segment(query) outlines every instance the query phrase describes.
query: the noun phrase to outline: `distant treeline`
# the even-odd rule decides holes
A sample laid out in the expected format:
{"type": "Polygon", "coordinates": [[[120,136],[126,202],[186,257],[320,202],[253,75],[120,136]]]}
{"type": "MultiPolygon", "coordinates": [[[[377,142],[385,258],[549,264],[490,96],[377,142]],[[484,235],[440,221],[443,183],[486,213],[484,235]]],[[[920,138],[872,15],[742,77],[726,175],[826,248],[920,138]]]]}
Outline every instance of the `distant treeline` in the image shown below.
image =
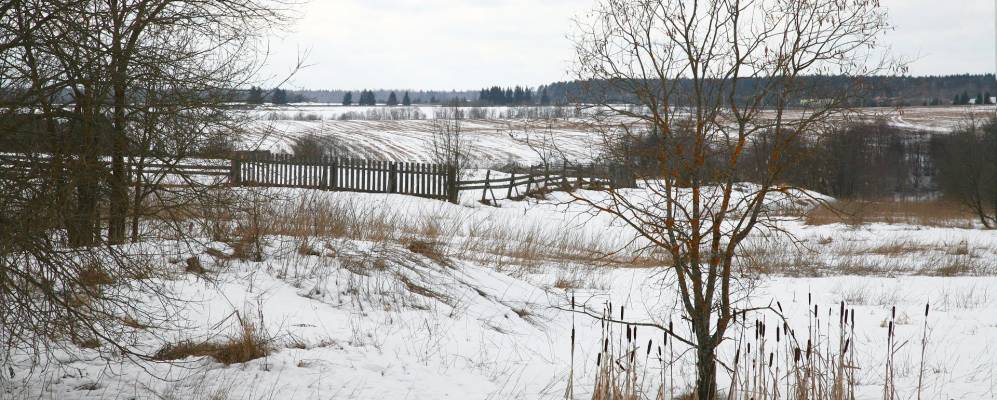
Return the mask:
{"type": "MultiPolygon", "coordinates": [[[[921,106],[944,105],[990,104],[992,96],[997,96],[997,82],[993,74],[912,77],[906,76],[873,76],[861,78],[856,82],[855,78],[835,76],[805,77],[799,83],[798,97],[789,100],[799,105],[810,101],[819,101],[823,98],[847,98],[852,106],[921,106]]],[[[363,90],[367,97],[372,96],[377,104],[390,103],[391,93],[408,93],[412,104],[442,104],[455,101],[472,105],[554,105],[558,104],[611,102],[618,103],[636,103],[634,96],[605,81],[567,81],[537,87],[519,86],[508,87],[494,86],[474,91],[380,90],[363,90]]],[[[361,91],[333,90],[287,90],[287,98],[292,100],[341,104],[348,92],[355,96],[361,91]]],[[[761,79],[741,79],[738,83],[741,100],[752,97],[755,89],[764,83],[761,79]]],[[[690,87],[690,81],[677,81],[678,91],[672,104],[681,106],[681,91],[690,87]]]]}
{"type": "MultiPolygon", "coordinates": [[[[802,78],[799,83],[800,95],[789,101],[799,104],[824,98],[842,98],[842,94],[849,99],[850,105],[871,107],[876,106],[909,106],[956,105],[989,103],[991,93],[997,96],[997,81],[992,73],[976,75],[964,74],[962,75],[914,77],[904,76],[871,76],[858,79],[836,76],[818,76],[802,78]]],[[[601,102],[636,103],[634,96],[605,81],[590,81],[557,82],[546,86],[549,98],[556,103],[597,103],[601,102]]],[[[759,79],[743,79],[738,82],[739,91],[744,96],[737,100],[747,100],[755,94],[753,89],[765,83],[759,79]]],[[[691,81],[678,81],[674,105],[681,105],[681,91],[689,89],[691,81]]]]}

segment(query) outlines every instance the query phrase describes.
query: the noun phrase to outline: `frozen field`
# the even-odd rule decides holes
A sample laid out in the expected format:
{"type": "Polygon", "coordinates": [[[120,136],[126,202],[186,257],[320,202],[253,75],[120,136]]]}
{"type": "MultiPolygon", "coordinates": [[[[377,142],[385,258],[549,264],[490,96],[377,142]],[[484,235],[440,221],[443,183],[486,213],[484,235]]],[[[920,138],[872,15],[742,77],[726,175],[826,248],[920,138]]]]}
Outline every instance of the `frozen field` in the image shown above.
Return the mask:
{"type": "MultiPolygon", "coordinates": [[[[417,162],[431,162],[433,152],[432,137],[434,118],[441,108],[427,106],[386,108],[301,105],[297,106],[264,108],[253,112],[258,118],[266,121],[243,141],[242,147],[291,153],[293,144],[304,137],[312,137],[345,157],[417,162]],[[397,120],[371,120],[355,119],[367,113],[391,113],[398,113],[397,120]]],[[[547,121],[528,116],[530,108],[503,107],[465,108],[468,114],[476,113],[485,117],[465,119],[463,126],[474,166],[483,168],[514,162],[536,164],[541,162],[540,152],[556,149],[557,155],[579,162],[592,161],[600,156],[605,128],[594,128],[571,118],[555,118],[548,130],[547,121]],[[525,116],[516,117],[518,112],[525,116]]],[[[977,107],[951,107],[869,108],[860,110],[861,118],[871,120],[882,119],[895,126],[937,133],[949,132],[967,121],[970,116],[983,117],[995,113],[994,105],[977,107]]],[[[563,108],[565,114],[574,114],[574,108],[563,108]]],[[[556,107],[531,109],[549,112],[556,107]]]]}
{"type": "MultiPolygon", "coordinates": [[[[629,231],[606,217],[592,218],[557,194],[545,201],[501,202],[501,207],[482,206],[468,196],[458,205],[403,196],[284,190],[290,203],[280,208],[342,216],[348,210],[367,219],[363,227],[338,234],[268,235],[266,257],[261,263],[229,259],[232,248],[216,241],[196,248],[163,241],[163,267],[174,272],[170,284],[178,297],[192,301],[179,312],[186,329],[150,332],[138,341],[151,350],[178,340],[203,340],[227,336],[239,330],[232,313],[256,317],[275,347],[272,355],[243,364],[223,365],[208,359],[191,358],[176,366],[131,360],[103,361],[94,350],[82,350],[78,356],[60,355],[29,375],[27,358],[15,362],[3,393],[16,398],[63,399],[133,398],[138,399],[429,399],[563,399],[571,367],[570,336],[573,325],[577,331],[573,380],[576,399],[589,399],[600,340],[600,322],[561,310],[574,299],[597,311],[608,301],[627,307],[627,320],[682,324],[667,273],[651,263],[639,266],[587,257],[585,250],[617,248],[625,243],[629,231]],[[183,258],[192,255],[200,258],[209,272],[205,277],[183,272],[183,258]],[[423,241],[437,243],[434,252],[412,245],[423,241]]],[[[819,325],[837,321],[840,301],[855,310],[858,399],[881,398],[887,322],[896,306],[897,335],[896,376],[900,398],[913,398],[918,376],[924,305],[930,301],[924,399],[993,399],[997,394],[997,278],[993,277],[997,250],[997,232],[963,228],[939,228],[897,224],[811,226],[788,216],[779,225],[798,239],[795,246],[786,237],[759,233],[752,241],[753,255],[774,270],[743,282],[741,307],[779,302],[796,331],[807,331],[811,307],[820,307],[819,325]],[[973,268],[949,270],[951,263],[965,263],[973,268]]],[[[684,387],[692,373],[690,356],[675,363],[676,387],[684,387]]],[[[647,371],[641,387],[655,387],[661,373],[654,362],[638,362],[647,371]]],[[[638,343],[646,342],[659,343],[660,333],[641,328],[638,343]]],[[[774,320],[774,316],[760,312],[748,318],[774,320]]]]}

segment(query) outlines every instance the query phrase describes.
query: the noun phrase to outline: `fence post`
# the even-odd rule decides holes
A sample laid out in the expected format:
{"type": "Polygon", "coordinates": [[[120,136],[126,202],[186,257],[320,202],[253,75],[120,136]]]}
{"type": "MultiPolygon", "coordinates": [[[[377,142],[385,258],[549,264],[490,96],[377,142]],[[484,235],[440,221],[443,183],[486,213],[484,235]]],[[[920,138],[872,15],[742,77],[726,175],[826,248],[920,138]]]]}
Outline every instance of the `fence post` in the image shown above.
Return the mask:
{"type": "Polygon", "coordinates": [[[481,202],[485,202],[486,200],[487,193],[489,189],[490,184],[489,179],[490,181],[490,170],[486,170],[486,177],[484,185],[484,187],[482,190],[482,195],[481,202]]]}
{"type": "Polygon", "coordinates": [[[397,162],[391,161],[389,165],[388,188],[388,193],[397,193],[398,177],[398,173],[397,162]]]}
{"type": "Polygon", "coordinates": [[[457,172],[455,167],[451,165],[447,165],[447,193],[448,201],[454,204],[458,204],[458,191],[457,172]]]}
{"type": "Polygon", "coordinates": [[[507,199],[511,199],[514,186],[515,186],[515,182],[516,174],[514,169],[511,173],[510,182],[506,197],[507,199]]]}
{"type": "Polygon", "coordinates": [[[241,182],[241,164],[239,155],[235,155],[232,159],[231,162],[230,181],[230,185],[235,186],[239,186],[241,182]]]}

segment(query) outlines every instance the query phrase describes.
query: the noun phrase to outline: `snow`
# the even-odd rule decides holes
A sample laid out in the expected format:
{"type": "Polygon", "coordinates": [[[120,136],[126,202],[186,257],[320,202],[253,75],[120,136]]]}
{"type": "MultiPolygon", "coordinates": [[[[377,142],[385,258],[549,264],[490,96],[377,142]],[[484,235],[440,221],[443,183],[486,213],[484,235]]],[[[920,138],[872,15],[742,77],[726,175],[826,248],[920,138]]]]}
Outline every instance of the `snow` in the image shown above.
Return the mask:
{"type": "MultiPolygon", "coordinates": [[[[258,315],[278,349],[268,357],[226,367],[207,359],[187,359],[179,366],[122,359],[106,362],[90,349],[56,356],[61,362],[29,373],[32,360],[21,357],[12,366],[16,378],[4,382],[6,395],[16,398],[80,399],[117,398],[209,398],[217,392],[234,399],[277,398],[479,398],[562,399],[571,359],[569,336],[573,325],[578,333],[575,363],[575,397],[583,400],[592,389],[600,322],[563,311],[570,296],[598,311],[606,301],[626,306],[628,319],[636,321],[681,322],[667,273],[658,268],[634,268],[553,258],[530,264],[507,257],[479,257],[485,247],[468,246],[476,228],[505,233],[511,237],[566,237],[569,241],[613,247],[626,243],[627,230],[607,218],[590,216],[557,193],[548,200],[500,201],[498,207],[484,206],[467,197],[458,205],[399,195],[318,192],[283,188],[283,193],[300,198],[313,196],[364,210],[397,213],[400,225],[413,225],[433,217],[456,232],[444,241],[450,251],[442,261],[409,250],[403,243],[344,238],[318,238],[319,257],[298,254],[299,238],[270,237],[267,258],[262,263],[218,259],[194,248],[214,279],[182,273],[180,263],[168,266],[177,270],[172,286],[179,297],[191,300],[181,314],[188,329],[150,333],[142,345],[154,349],[171,340],[221,338],[238,330],[234,312],[248,319],[258,315]],[[555,280],[575,279],[577,288],[554,288],[555,280]]],[[[753,243],[767,243],[773,258],[800,257],[824,261],[817,276],[763,275],[744,283],[751,296],[739,306],[779,303],[796,329],[805,329],[812,301],[823,313],[844,301],[857,312],[860,398],[881,397],[886,322],[894,305],[898,308],[898,340],[907,343],[898,354],[898,387],[903,398],[912,396],[916,383],[924,304],[931,302],[925,398],[990,399],[997,393],[997,379],[990,370],[997,362],[997,277],[993,277],[997,231],[877,224],[854,227],[839,225],[809,226],[789,217],[780,224],[805,245],[797,249],[784,238],[758,235],[753,243]],[[964,276],[929,276],[951,257],[971,257],[986,269],[964,276]],[[900,242],[912,245],[900,254],[870,254],[871,249],[900,242]],[[871,270],[841,272],[848,258],[866,261],[871,270]],[[968,253],[946,251],[963,243],[968,253]]],[[[690,384],[692,361],[686,358],[677,368],[680,386],[690,384]]],[[[641,337],[656,340],[661,335],[642,328],[641,337]]],[[[209,243],[207,247],[230,251],[223,243],[209,243]]],[[[732,358],[730,344],[724,354],[732,358]]]]}

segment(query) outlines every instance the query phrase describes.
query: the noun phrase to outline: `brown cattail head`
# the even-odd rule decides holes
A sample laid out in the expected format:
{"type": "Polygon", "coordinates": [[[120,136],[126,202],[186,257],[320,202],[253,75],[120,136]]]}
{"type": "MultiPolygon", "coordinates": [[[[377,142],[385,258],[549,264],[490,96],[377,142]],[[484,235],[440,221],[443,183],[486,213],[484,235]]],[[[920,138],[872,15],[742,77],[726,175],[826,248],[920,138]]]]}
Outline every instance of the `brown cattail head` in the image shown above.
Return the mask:
{"type": "Polygon", "coordinates": [[[653,340],[649,339],[647,347],[646,356],[649,356],[650,351],[651,353],[652,345],[652,341],[653,340]]]}
{"type": "Polygon", "coordinates": [[[797,347],[794,352],[794,362],[799,362],[799,361],[801,357],[801,350],[797,347]]]}
{"type": "Polygon", "coordinates": [[[781,314],[783,311],[783,309],[781,305],[781,302],[777,301],[777,303],[776,303],[778,308],[781,314]]]}
{"type": "Polygon", "coordinates": [[[928,316],[929,312],[930,303],[926,303],[925,310],[924,314],[926,318],[928,316]]]}
{"type": "Polygon", "coordinates": [[[846,339],[842,352],[842,353],[846,353],[848,350],[850,342],[850,339],[846,339]]]}
{"type": "Polygon", "coordinates": [[[893,321],[890,321],[888,324],[888,336],[891,337],[893,336],[893,331],[894,325],[893,321]]]}
{"type": "Polygon", "coordinates": [[[771,352],[770,353],[768,364],[771,366],[773,363],[774,358],[774,354],[775,353],[771,352]]]}
{"type": "Polygon", "coordinates": [[[780,340],[780,331],[781,331],[777,326],[776,332],[776,336],[777,344],[780,340]]]}
{"type": "Polygon", "coordinates": [[[844,325],[845,321],[845,314],[844,301],[841,301],[839,311],[839,325],[844,325]]]}
{"type": "Polygon", "coordinates": [[[891,319],[895,319],[896,317],[896,306],[893,306],[891,310],[891,319]]]}
{"type": "Polygon", "coordinates": [[[625,307],[622,304],[620,307],[620,319],[623,320],[624,318],[625,307]]]}
{"type": "Polygon", "coordinates": [[[598,353],[597,356],[597,364],[596,362],[597,367],[600,366],[601,363],[602,353],[598,353]]]}
{"type": "Polygon", "coordinates": [[[738,363],[741,350],[739,346],[736,350],[734,359],[734,363],[735,365],[738,363]]]}
{"type": "Polygon", "coordinates": [[[806,354],[806,358],[809,359],[810,357],[811,352],[812,348],[812,344],[810,339],[808,339],[807,343],[806,354]]]}

